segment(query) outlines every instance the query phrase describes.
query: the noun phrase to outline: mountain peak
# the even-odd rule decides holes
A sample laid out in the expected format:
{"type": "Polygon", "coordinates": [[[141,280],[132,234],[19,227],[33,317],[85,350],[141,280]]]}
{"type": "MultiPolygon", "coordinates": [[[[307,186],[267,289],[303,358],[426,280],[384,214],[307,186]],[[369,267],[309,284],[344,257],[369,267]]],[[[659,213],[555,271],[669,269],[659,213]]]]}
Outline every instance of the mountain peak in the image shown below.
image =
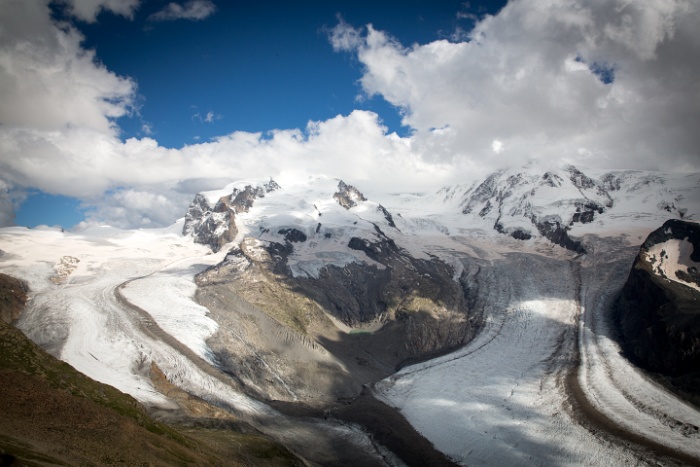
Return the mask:
{"type": "Polygon", "coordinates": [[[221,191],[198,193],[186,212],[182,235],[192,235],[196,243],[208,245],[216,252],[226,244],[234,240],[238,232],[235,220],[237,214],[248,212],[253,205],[256,199],[265,197],[265,195],[281,188],[271,177],[267,183],[247,184],[242,188],[233,184],[226,186],[230,193],[220,196],[212,207],[212,201],[216,195],[220,195],[221,191]]]}
{"type": "Polygon", "coordinates": [[[367,201],[367,198],[358,189],[351,185],[347,185],[344,181],[340,180],[338,184],[338,191],[333,196],[338,203],[346,209],[350,209],[356,206],[358,201],[367,201]]]}

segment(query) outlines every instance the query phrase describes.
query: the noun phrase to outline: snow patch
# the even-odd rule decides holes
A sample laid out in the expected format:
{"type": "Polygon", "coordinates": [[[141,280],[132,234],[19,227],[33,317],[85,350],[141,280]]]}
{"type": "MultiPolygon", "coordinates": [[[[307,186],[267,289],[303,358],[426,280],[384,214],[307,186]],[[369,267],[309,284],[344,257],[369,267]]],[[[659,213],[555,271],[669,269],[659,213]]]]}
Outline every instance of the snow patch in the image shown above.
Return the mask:
{"type": "Polygon", "coordinates": [[[690,257],[693,252],[693,245],[687,238],[682,240],[678,239],[671,239],[665,242],[653,245],[649,250],[644,253],[644,260],[651,264],[654,272],[665,279],[688,286],[700,291],[700,285],[682,280],[678,273],[687,273],[690,268],[694,268],[696,272],[700,270],[700,263],[692,261],[690,257]]]}

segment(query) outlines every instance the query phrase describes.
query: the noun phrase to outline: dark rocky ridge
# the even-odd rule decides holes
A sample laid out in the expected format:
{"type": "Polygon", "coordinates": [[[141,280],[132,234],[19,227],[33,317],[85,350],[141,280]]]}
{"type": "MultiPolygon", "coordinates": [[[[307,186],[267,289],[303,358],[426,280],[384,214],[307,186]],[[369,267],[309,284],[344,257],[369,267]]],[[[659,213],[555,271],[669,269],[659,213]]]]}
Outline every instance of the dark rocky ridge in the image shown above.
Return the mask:
{"type": "Polygon", "coordinates": [[[476,304],[476,284],[473,279],[477,265],[464,259],[459,266],[464,272],[456,272],[454,267],[437,258],[414,258],[386,233],[399,233],[391,213],[379,204],[370,215],[374,221],[370,222],[353,213],[352,208],[368,199],[356,188],[339,181],[337,192],[329,194],[343,209],[353,233],[347,237],[347,248],[364,253],[368,261],[353,261],[343,265],[325,265],[313,276],[295,275],[288,262],[297,249],[309,250],[311,243],[322,242],[331,234],[320,230],[326,226],[312,218],[293,227],[261,228],[258,238],[248,237],[232,249],[222,263],[198,276],[198,301],[209,308],[222,324],[236,315],[250,324],[233,336],[222,330],[209,344],[225,370],[235,374],[255,397],[317,404],[357,395],[364,384],[386,377],[403,364],[443,353],[465,344],[477,333],[481,322],[482,307],[476,304]],[[285,352],[280,352],[280,335],[284,336],[285,352]],[[278,375],[286,375],[284,385],[278,375]]]}
{"type": "MultiPolygon", "coordinates": [[[[690,259],[696,262],[700,261],[700,225],[679,220],[669,220],[660,228],[650,234],[642,246],[616,305],[615,316],[621,336],[621,343],[626,355],[642,367],[669,377],[681,388],[700,395],[700,326],[700,291],[660,275],[652,262],[645,259],[645,253],[653,246],[674,239],[686,239],[694,245],[690,259]]],[[[689,283],[698,272],[690,268],[688,275],[689,283]]]]}
{"type": "Polygon", "coordinates": [[[342,206],[346,209],[349,209],[357,205],[357,201],[366,201],[367,199],[358,189],[351,185],[347,185],[344,181],[340,180],[338,186],[338,191],[332,197],[342,206]]]}
{"type": "Polygon", "coordinates": [[[200,193],[196,195],[185,214],[185,222],[183,228],[183,235],[192,235],[196,243],[209,245],[214,252],[218,251],[226,244],[233,241],[238,232],[235,219],[237,213],[246,212],[253,206],[255,199],[264,197],[266,194],[281,188],[274,180],[270,179],[267,183],[255,187],[248,185],[242,190],[235,188],[230,195],[222,196],[212,208],[206,197],[200,193]]]}

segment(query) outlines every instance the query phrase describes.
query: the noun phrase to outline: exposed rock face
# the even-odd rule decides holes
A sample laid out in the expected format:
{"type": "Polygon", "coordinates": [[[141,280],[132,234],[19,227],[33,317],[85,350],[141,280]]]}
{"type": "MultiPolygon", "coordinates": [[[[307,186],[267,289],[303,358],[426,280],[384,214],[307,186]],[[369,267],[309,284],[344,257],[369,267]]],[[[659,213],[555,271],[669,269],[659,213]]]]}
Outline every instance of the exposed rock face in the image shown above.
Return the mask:
{"type": "Polygon", "coordinates": [[[220,332],[208,342],[224,369],[236,375],[253,394],[266,399],[301,401],[311,404],[357,395],[363,384],[388,376],[401,364],[445,352],[469,341],[479,329],[481,309],[474,304],[476,287],[466,270],[456,281],[454,268],[437,259],[427,260],[412,258],[387,237],[373,243],[366,238],[352,237],[349,247],[364,251],[376,264],[352,262],[342,267],[331,265],[323,268],[317,278],[293,276],[286,263],[295,246],[290,240],[284,244],[248,238],[231,251],[224,262],[198,276],[198,300],[207,307],[220,325],[220,332]],[[247,324],[229,330],[225,324],[233,313],[239,316],[235,322],[247,324]],[[343,333],[333,321],[347,327],[343,333]]]}
{"type": "Polygon", "coordinates": [[[63,256],[59,261],[54,267],[56,274],[49,279],[56,284],[60,284],[64,282],[77,267],[80,261],[78,258],[71,256],[63,256]]]}
{"type": "Polygon", "coordinates": [[[569,250],[579,253],[585,253],[585,249],[582,245],[580,241],[573,240],[568,234],[566,226],[562,226],[561,218],[558,216],[549,216],[535,223],[536,227],[540,234],[549,239],[551,242],[569,250]]]}
{"type": "MultiPolygon", "coordinates": [[[[389,210],[368,200],[357,188],[331,179],[321,179],[276,194],[259,203],[275,207],[259,218],[239,217],[249,235],[231,249],[223,262],[198,276],[198,301],[209,309],[213,318],[220,324],[219,332],[207,342],[223,369],[236,377],[255,397],[284,401],[304,401],[310,404],[357,395],[364,384],[390,375],[399,365],[451,350],[471,340],[479,328],[482,308],[475,305],[474,264],[456,259],[450,264],[436,257],[414,257],[399,244],[403,238],[389,210]]],[[[225,208],[234,215],[259,198],[260,193],[253,191],[252,196],[237,194],[225,208]]],[[[194,203],[193,215],[202,213],[194,203]]],[[[207,235],[221,234],[208,228],[207,235]]]]}
{"type": "Polygon", "coordinates": [[[347,184],[341,180],[338,185],[338,191],[333,196],[336,201],[347,210],[357,205],[357,201],[366,201],[367,199],[358,189],[353,186],[347,184]]]}
{"type": "Polygon", "coordinates": [[[183,230],[183,235],[192,235],[197,243],[209,245],[214,252],[218,251],[226,244],[234,240],[238,232],[235,219],[237,213],[246,212],[253,206],[255,199],[264,197],[266,194],[281,188],[274,180],[270,179],[268,183],[254,187],[248,184],[244,189],[234,188],[230,195],[222,196],[212,208],[205,194],[198,193],[186,212],[183,230]]]}
{"type": "Polygon", "coordinates": [[[700,285],[697,280],[700,263],[700,224],[670,219],[659,229],[651,233],[641,248],[617,304],[616,316],[622,336],[624,350],[630,358],[644,368],[676,378],[681,385],[699,393],[697,384],[700,380],[700,285]]]}
{"type": "Polygon", "coordinates": [[[10,323],[18,318],[27,300],[27,296],[28,288],[27,284],[20,280],[8,275],[0,273],[0,319],[6,323],[10,323]]]}
{"type": "Polygon", "coordinates": [[[384,217],[389,225],[390,226],[394,228],[397,228],[392,215],[388,210],[381,205],[378,205],[378,206],[377,210],[383,213],[384,217]]]}

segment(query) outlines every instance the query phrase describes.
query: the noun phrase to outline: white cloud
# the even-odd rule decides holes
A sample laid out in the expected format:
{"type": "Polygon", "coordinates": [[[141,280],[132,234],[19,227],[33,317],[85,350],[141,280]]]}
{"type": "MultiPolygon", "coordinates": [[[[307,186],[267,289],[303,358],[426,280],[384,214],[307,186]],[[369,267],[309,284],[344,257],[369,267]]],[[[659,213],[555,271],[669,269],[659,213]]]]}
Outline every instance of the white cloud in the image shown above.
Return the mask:
{"type": "Polygon", "coordinates": [[[361,30],[356,29],[344,21],[341,15],[337,15],[339,24],[330,31],[329,38],[335,51],[352,51],[362,46],[363,42],[362,34],[361,30]]]}
{"type": "Polygon", "coordinates": [[[149,19],[155,21],[171,21],[179,19],[198,20],[202,20],[213,14],[216,10],[214,3],[209,0],[190,0],[183,4],[172,2],[167,5],[162,9],[150,16],[149,19]]]}
{"type": "Polygon", "coordinates": [[[192,119],[198,121],[202,123],[213,123],[217,120],[222,120],[223,116],[212,111],[208,111],[203,115],[199,112],[192,115],[192,119]]]}
{"type": "Polygon", "coordinates": [[[329,37],[336,50],[353,50],[365,68],[360,84],[368,95],[380,95],[403,111],[403,123],[415,129],[414,149],[443,161],[462,161],[488,170],[506,162],[521,163],[534,158],[581,160],[578,154],[587,154],[586,163],[603,167],[675,169],[700,167],[698,152],[700,141],[700,60],[700,3],[682,0],[609,1],[577,2],[570,0],[509,2],[498,15],[485,17],[470,34],[470,41],[455,42],[439,41],[405,48],[386,33],[368,26],[364,32],[341,22],[329,37]],[[497,139],[507,149],[496,158],[492,142],[497,139]],[[599,78],[606,72],[613,83],[606,84],[599,78]],[[448,133],[435,132],[434,128],[450,128],[448,133]]]}
{"type": "Polygon", "coordinates": [[[0,179],[0,227],[2,227],[14,225],[15,214],[14,212],[17,204],[22,201],[25,194],[24,192],[15,190],[11,184],[0,179]]]}
{"type": "MultiPolygon", "coordinates": [[[[182,216],[195,191],[223,186],[225,179],[279,177],[307,170],[342,177],[370,195],[382,191],[421,190],[474,177],[503,164],[555,158],[605,167],[680,169],[698,169],[700,114],[700,40],[698,4],[681,0],[609,1],[598,0],[582,4],[567,0],[511,2],[496,16],[481,19],[467,42],[437,41],[407,48],[371,26],[359,31],[341,21],[329,37],[337,51],[354,51],[365,68],[361,81],[366,94],[379,94],[403,111],[404,122],[414,130],[409,138],[387,133],[376,114],[361,110],[310,124],[304,129],[275,130],[267,134],[236,132],[179,149],[167,149],[150,137],[121,141],[114,120],[132,111],[137,84],[106,69],[82,45],[82,37],[72,26],[52,22],[47,3],[37,0],[0,2],[0,135],[0,224],[11,222],[15,194],[26,188],[81,198],[90,207],[90,219],[124,227],[165,225],[182,216]],[[613,81],[606,85],[591,68],[610,71],[613,81]]],[[[212,2],[189,2],[160,10],[192,14],[212,2]]],[[[93,19],[102,8],[121,13],[112,2],[85,2],[98,8],[74,14],[93,19]]],[[[221,116],[211,111],[197,117],[209,124],[221,116]]]]}
{"type": "Polygon", "coordinates": [[[95,51],[82,49],[83,36],[73,27],[63,24],[59,27],[50,20],[47,2],[33,1],[0,2],[0,94],[4,103],[0,107],[0,122],[4,130],[16,128],[30,128],[43,131],[61,131],[66,128],[86,128],[108,133],[115,131],[113,119],[129,113],[133,105],[136,86],[131,79],[117,76],[95,60],[95,51]]]}
{"type": "Polygon", "coordinates": [[[83,21],[90,22],[95,22],[98,14],[102,9],[110,12],[121,15],[132,20],[134,11],[138,8],[140,0],[63,0],[63,2],[69,5],[72,14],[83,21]]]}
{"type": "Polygon", "coordinates": [[[184,211],[191,200],[191,195],[174,192],[166,185],[161,186],[135,187],[112,192],[93,201],[94,207],[88,211],[86,224],[101,223],[107,220],[110,225],[122,228],[148,228],[168,225],[184,215],[184,211]]]}
{"type": "Polygon", "coordinates": [[[500,154],[504,149],[503,143],[500,141],[496,139],[492,141],[491,147],[493,152],[497,154],[500,154]]]}

